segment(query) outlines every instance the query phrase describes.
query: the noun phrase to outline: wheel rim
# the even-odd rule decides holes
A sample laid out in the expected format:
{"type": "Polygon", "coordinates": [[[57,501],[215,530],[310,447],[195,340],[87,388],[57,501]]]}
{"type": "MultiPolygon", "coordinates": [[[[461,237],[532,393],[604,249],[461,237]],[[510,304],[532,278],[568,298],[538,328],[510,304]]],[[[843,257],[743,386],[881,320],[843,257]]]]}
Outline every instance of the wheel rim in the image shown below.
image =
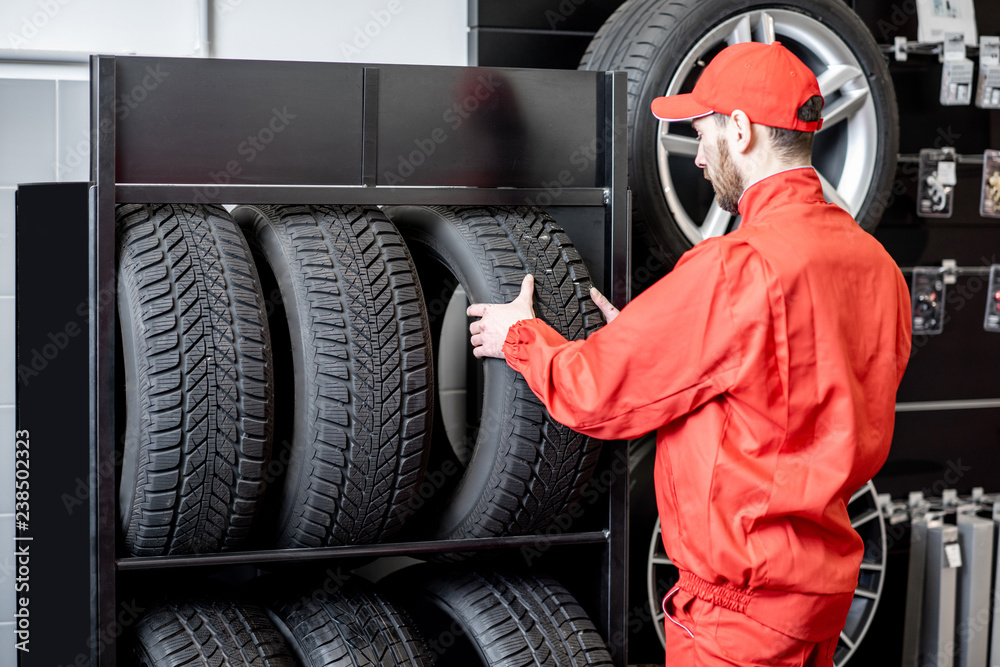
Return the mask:
{"type": "MultiPolygon", "coordinates": [[[[886,536],[884,518],[880,510],[874,485],[870,481],[853,495],[847,507],[852,525],[864,541],[864,551],[858,583],[845,626],[841,633],[833,663],[838,667],[846,664],[866,635],[881,597],[886,563],[886,536]]],[[[660,523],[657,519],[651,535],[647,565],[647,600],[660,642],[666,648],[666,639],[664,625],[665,617],[660,601],[678,579],[678,572],[663,549],[660,523]]]]}
{"type": "MultiPolygon", "coordinates": [[[[873,95],[863,68],[848,44],[825,24],[805,14],[783,9],[767,9],[744,12],[725,20],[702,37],[681,62],[663,94],[670,95],[689,92],[704,65],[725,46],[744,41],[772,42],[776,39],[799,57],[816,75],[826,102],[823,113],[824,123],[815,140],[814,163],[821,178],[826,199],[841,206],[857,218],[874,179],[879,130],[873,95]]],[[[673,220],[692,245],[710,237],[719,236],[738,227],[739,218],[723,210],[713,199],[707,210],[697,199],[697,189],[686,186],[700,177],[700,171],[694,164],[698,143],[689,124],[659,121],[656,148],[659,182],[673,220]]]]}

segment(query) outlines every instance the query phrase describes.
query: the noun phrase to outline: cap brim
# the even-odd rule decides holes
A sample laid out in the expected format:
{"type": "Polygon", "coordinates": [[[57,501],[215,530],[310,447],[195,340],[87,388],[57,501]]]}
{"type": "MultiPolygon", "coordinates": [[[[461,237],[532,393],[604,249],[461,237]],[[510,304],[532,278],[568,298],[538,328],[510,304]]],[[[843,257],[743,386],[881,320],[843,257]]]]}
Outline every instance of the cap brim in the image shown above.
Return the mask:
{"type": "Polygon", "coordinates": [[[691,94],[680,94],[666,97],[656,97],[651,104],[651,111],[658,119],[671,122],[691,120],[709,115],[715,111],[694,100],[691,94]]]}

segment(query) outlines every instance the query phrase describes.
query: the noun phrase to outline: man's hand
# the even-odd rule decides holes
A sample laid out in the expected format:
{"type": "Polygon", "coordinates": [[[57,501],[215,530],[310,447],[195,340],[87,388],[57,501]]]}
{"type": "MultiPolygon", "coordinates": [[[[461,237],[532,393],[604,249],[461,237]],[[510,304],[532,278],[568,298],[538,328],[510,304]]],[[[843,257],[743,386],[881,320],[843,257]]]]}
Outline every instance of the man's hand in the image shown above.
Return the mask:
{"type": "Polygon", "coordinates": [[[474,356],[478,358],[487,357],[504,358],[502,350],[510,326],[523,319],[531,319],[535,317],[532,298],[534,284],[532,274],[527,274],[522,283],[520,293],[515,300],[507,304],[488,304],[480,303],[470,305],[467,310],[467,316],[482,318],[470,324],[471,340],[474,356]]]}
{"type": "Polygon", "coordinates": [[[594,287],[591,287],[590,292],[590,296],[593,301],[601,311],[609,324],[616,318],[620,311],[611,304],[609,300],[594,287]]]}

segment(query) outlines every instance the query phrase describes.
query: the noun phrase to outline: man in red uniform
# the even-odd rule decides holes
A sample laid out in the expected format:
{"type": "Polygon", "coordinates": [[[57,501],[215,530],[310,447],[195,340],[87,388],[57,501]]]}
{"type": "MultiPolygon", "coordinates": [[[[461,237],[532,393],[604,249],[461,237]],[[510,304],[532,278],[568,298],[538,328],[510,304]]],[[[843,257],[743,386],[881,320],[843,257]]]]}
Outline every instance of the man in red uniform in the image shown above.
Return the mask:
{"type": "Polygon", "coordinates": [[[595,291],[593,295],[609,324],[585,341],[568,341],[532,314],[532,277],[526,276],[520,296],[510,304],[473,304],[468,310],[475,355],[501,357],[524,376],[555,419],[585,434],[606,439],[629,439],[657,429],[656,494],[665,549],[680,571],[680,581],[665,599],[668,665],[830,665],[857,583],[864,544],[851,525],[846,506],[852,494],[877,472],[887,457],[893,428],[895,395],[910,353],[910,299],[904,279],[888,253],[843,210],[824,201],[820,180],[810,164],[813,132],[819,129],[822,100],[815,76],[781,44],[745,43],[726,48],[708,65],[691,93],[653,100],[652,111],[662,121],[692,120],[700,140],[696,162],[713,185],[720,205],[743,216],[738,231],[706,240],[685,253],[671,273],[638,296],[619,313],[595,291]]]}

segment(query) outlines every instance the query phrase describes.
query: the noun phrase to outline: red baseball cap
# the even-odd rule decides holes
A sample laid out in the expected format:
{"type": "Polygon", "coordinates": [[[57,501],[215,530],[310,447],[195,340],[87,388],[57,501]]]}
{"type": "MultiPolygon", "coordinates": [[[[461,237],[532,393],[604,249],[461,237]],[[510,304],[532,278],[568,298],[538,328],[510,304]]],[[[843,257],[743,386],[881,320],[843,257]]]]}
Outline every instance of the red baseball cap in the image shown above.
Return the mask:
{"type": "Polygon", "coordinates": [[[822,126],[822,120],[807,122],[798,118],[797,110],[813,96],[821,96],[816,76],[792,53],[777,41],[770,44],[755,42],[739,43],[725,48],[706,66],[691,93],[654,98],[651,105],[652,113],[659,119],[671,122],[689,120],[715,113],[730,115],[736,109],[742,109],[752,122],[773,127],[800,131],[815,132],[822,126]]]}

